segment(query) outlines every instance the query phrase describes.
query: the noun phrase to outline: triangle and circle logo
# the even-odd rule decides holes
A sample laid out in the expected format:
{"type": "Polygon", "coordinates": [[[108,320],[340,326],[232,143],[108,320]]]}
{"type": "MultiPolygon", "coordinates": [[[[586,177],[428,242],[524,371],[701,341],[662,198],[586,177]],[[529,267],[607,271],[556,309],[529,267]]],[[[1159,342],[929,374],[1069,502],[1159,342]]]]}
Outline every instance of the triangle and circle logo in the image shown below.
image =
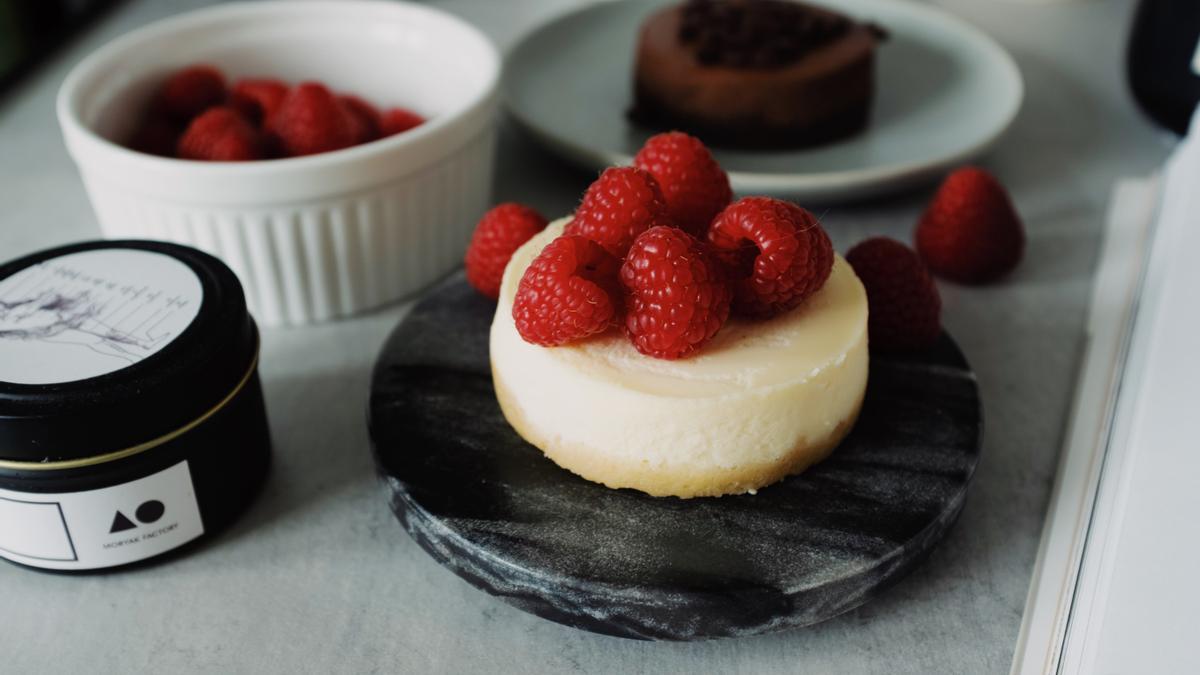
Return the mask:
{"type": "Polygon", "coordinates": [[[148,500],[137,507],[134,513],[135,522],[119,510],[115,513],[110,527],[109,534],[113,534],[135,529],[141,524],[148,525],[158,521],[165,514],[165,506],[160,500],[148,500]]]}

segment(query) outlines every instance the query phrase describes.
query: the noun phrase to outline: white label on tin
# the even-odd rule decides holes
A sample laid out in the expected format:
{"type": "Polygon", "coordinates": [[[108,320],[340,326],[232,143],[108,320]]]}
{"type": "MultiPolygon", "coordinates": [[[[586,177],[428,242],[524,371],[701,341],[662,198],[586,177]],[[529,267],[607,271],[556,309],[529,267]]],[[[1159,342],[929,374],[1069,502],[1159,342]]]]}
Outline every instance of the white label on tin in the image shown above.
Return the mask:
{"type": "Polygon", "coordinates": [[[202,304],[203,291],[198,277],[184,262],[160,253],[136,249],[111,248],[78,252],[41,262],[0,280],[0,381],[21,384],[53,384],[89,379],[123,369],[157,353],[181,334],[193,322],[202,304]]]}
{"type": "Polygon", "coordinates": [[[187,460],[157,473],[125,484],[90,491],[53,494],[27,493],[0,489],[0,557],[35,567],[60,570],[100,569],[138,561],[176,548],[200,536],[204,531],[187,460]]]}

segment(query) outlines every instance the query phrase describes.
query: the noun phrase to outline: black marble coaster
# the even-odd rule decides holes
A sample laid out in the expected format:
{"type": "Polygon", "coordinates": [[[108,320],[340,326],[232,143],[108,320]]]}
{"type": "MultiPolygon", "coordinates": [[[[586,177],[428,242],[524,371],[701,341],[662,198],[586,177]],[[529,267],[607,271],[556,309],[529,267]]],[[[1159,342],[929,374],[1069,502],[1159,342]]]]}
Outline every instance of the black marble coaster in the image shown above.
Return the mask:
{"type": "Polygon", "coordinates": [[[389,490],[392,508],[412,537],[435,559],[472,584],[524,610],[581,629],[628,638],[686,640],[753,634],[816,623],[861,605],[912,569],[943,536],[959,513],[980,452],[981,412],[974,375],[948,336],[928,353],[897,358],[873,356],[865,405],[855,429],[829,459],[810,470],[749,495],[694,499],[654,498],[632,490],[614,490],[584,480],[556,466],[509,428],[493,393],[488,356],[488,331],[495,305],[474,293],[459,273],[431,291],[390,337],[377,364],[370,403],[370,425],[378,468],[389,490]]]}

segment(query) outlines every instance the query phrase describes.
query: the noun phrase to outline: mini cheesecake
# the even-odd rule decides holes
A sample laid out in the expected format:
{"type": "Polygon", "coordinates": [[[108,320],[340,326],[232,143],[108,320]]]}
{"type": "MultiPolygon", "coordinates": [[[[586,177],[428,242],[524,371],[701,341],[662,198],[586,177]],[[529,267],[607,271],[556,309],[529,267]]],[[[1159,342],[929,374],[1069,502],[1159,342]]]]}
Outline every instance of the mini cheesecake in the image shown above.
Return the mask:
{"type": "Polygon", "coordinates": [[[837,256],[828,282],[799,308],[763,322],[731,318],[713,340],[694,356],[672,362],[641,355],[618,329],[571,345],[549,348],[523,341],[512,318],[514,296],[524,271],[545,245],[561,234],[568,219],[560,219],[522,246],[506,267],[490,335],[490,356],[496,393],[505,417],[519,434],[557,464],[589,480],[615,488],[632,488],[655,496],[700,497],[751,492],[803,470],[827,457],[853,426],[863,399],[868,376],[867,299],[862,285],[846,261],[837,256]]]}
{"type": "Polygon", "coordinates": [[[662,9],[643,23],[637,47],[632,118],[655,129],[677,129],[696,135],[707,144],[751,148],[793,148],[825,144],[857,133],[867,125],[873,96],[875,51],[884,34],[876,27],[855,22],[841,14],[786,0],[694,0],[662,9]]]}

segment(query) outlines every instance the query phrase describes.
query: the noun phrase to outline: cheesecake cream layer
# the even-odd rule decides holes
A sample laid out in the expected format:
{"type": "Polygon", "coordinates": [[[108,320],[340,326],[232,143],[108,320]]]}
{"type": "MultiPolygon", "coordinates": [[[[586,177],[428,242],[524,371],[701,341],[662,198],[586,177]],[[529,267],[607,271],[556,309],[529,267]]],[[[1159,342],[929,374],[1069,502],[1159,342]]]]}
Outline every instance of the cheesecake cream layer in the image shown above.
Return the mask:
{"type": "Polygon", "coordinates": [[[561,233],[568,219],[558,220],[516,252],[506,269],[490,337],[490,354],[496,392],[506,418],[519,433],[559,465],[590,480],[616,488],[634,488],[656,496],[712,496],[753,491],[823,460],[851,428],[861,405],[868,374],[866,295],[858,278],[839,255],[827,284],[799,309],[766,321],[744,321],[734,318],[696,355],[672,362],[643,356],[618,329],[571,345],[548,348],[527,343],[519,336],[512,318],[512,302],[523,271],[544,246],[561,233]]]}

